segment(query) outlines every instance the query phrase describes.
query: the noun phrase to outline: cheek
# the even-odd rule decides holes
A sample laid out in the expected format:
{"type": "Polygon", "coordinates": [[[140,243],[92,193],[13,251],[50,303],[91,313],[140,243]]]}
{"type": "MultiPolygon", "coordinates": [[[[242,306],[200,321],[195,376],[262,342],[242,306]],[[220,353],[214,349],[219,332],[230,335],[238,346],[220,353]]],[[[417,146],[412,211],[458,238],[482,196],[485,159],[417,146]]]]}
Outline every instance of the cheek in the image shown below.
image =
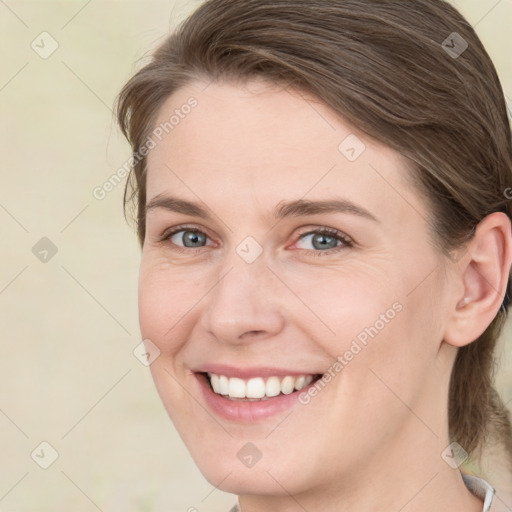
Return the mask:
{"type": "MultiPolygon", "coordinates": [[[[356,333],[343,340],[344,347],[342,377],[339,381],[338,397],[340,401],[349,404],[338,412],[343,415],[347,410],[351,411],[362,432],[370,426],[378,424],[387,425],[387,429],[399,428],[400,424],[410,419],[410,408],[420,415],[422,419],[434,428],[436,419],[429,410],[423,410],[423,404],[428,403],[428,393],[437,386],[436,382],[445,377],[436,370],[436,359],[441,338],[441,323],[431,306],[431,300],[426,298],[424,294],[434,291],[425,287],[422,293],[414,294],[391,295],[387,297],[389,309],[367,305],[366,310],[372,313],[366,317],[367,323],[356,333]]],[[[353,322],[364,322],[365,318],[356,312],[354,307],[353,322]]],[[[350,317],[345,318],[350,323],[350,317]]]]}
{"type": "Polygon", "coordinates": [[[330,368],[332,375],[343,375],[342,379],[335,379],[340,387],[340,401],[352,400],[348,397],[358,397],[359,403],[379,404],[396,400],[386,385],[400,394],[405,400],[412,399],[422,380],[429,371],[436,356],[442,329],[434,304],[441,300],[434,296],[436,284],[426,283],[421,291],[411,292],[413,287],[408,280],[390,271],[386,273],[368,269],[366,272],[358,271],[343,273],[333,272],[330,280],[303,281],[300,288],[298,279],[296,292],[312,311],[319,313],[314,323],[305,324],[311,317],[299,319],[300,313],[296,310],[295,317],[316,342],[329,356],[333,362],[330,368]]]}
{"type": "Polygon", "coordinates": [[[306,272],[286,275],[285,279],[295,296],[289,293],[288,310],[302,325],[306,320],[309,327],[305,327],[306,332],[310,332],[312,339],[331,347],[328,351],[333,357],[347,348],[351,340],[359,336],[362,342],[368,337],[366,330],[375,325],[380,333],[397,315],[396,308],[400,308],[400,293],[374,265],[366,267],[361,265],[357,268],[349,263],[342,268],[332,269],[316,269],[313,273],[309,268],[306,272]]]}
{"type": "Polygon", "coordinates": [[[176,268],[172,268],[162,263],[147,261],[143,260],[140,270],[138,298],[139,314],[139,321],[142,337],[150,339],[157,344],[162,353],[174,352],[179,348],[177,344],[182,342],[181,335],[193,319],[197,307],[205,293],[205,285],[198,279],[176,268]]]}

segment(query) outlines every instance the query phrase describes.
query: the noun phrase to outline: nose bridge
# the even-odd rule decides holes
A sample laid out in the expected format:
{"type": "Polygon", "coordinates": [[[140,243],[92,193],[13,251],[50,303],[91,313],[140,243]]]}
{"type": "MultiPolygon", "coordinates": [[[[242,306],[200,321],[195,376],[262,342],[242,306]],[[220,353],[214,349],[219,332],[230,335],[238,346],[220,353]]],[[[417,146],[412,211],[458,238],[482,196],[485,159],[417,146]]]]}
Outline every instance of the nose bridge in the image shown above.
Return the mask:
{"type": "Polygon", "coordinates": [[[235,253],[233,258],[226,260],[219,275],[219,279],[211,291],[203,315],[203,327],[220,340],[227,342],[236,342],[251,335],[266,336],[274,335],[282,328],[283,322],[282,311],[278,306],[276,292],[273,285],[275,278],[267,267],[265,259],[260,256],[250,263],[241,256],[235,253]]]}

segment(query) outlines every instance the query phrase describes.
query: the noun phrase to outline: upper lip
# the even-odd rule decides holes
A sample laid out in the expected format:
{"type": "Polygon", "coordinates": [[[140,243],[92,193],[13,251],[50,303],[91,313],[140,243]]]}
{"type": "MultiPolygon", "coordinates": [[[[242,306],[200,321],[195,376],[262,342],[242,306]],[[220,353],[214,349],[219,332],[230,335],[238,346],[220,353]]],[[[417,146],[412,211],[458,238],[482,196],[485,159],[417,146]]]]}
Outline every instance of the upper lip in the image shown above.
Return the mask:
{"type": "Polygon", "coordinates": [[[205,364],[194,369],[194,372],[199,373],[208,373],[225,376],[229,378],[233,377],[243,379],[248,379],[256,377],[270,377],[272,376],[283,377],[287,376],[316,375],[320,373],[316,372],[267,367],[247,367],[233,366],[222,364],[205,364]]]}

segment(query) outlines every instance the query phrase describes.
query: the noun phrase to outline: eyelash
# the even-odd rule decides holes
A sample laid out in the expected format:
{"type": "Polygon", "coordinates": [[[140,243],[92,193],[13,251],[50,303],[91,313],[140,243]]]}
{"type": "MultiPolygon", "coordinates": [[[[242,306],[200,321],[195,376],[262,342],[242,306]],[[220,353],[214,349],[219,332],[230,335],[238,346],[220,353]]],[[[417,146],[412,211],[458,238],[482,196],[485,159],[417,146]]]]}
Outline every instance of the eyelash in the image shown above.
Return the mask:
{"type": "MultiPolygon", "coordinates": [[[[353,241],[348,236],[337,230],[331,228],[324,227],[316,229],[313,229],[303,233],[298,237],[297,241],[311,234],[320,234],[335,238],[344,244],[332,249],[325,250],[297,249],[299,250],[306,251],[315,257],[328,255],[353,246],[353,241]]],[[[208,235],[199,229],[189,226],[183,225],[177,227],[171,231],[163,234],[159,241],[161,243],[169,242],[174,235],[183,231],[188,232],[204,234],[209,238],[208,235]]],[[[196,250],[200,250],[205,247],[195,248],[197,249],[183,247],[173,244],[174,248],[177,252],[184,253],[196,250]]]]}

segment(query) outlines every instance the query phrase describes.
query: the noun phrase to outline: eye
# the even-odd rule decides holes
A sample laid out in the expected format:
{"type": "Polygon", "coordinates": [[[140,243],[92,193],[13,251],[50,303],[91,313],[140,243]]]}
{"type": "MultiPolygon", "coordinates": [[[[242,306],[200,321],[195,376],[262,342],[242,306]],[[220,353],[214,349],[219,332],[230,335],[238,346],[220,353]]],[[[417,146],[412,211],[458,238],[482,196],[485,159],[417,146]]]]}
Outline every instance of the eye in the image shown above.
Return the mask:
{"type": "MultiPolygon", "coordinates": [[[[353,242],[349,237],[334,229],[330,228],[320,228],[300,235],[298,240],[294,245],[299,245],[298,249],[309,251],[315,256],[329,254],[352,246],[353,242]],[[303,247],[299,247],[302,243],[303,247]]],[[[167,232],[160,238],[160,242],[170,242],[174,249],[181,252],[190,249],[200,249],[209,245],[216,245],[213,243],[207,244],[210,239],[203,231],[194,227],[180,226],[169,232],[167,232]]]]}
{"type": "Polygon", "coordinates": [[[351,239],[342,233],[336,230],[328,228],[322,228],[301,235],[296,245],[301,243],[307,247],[299,247],[300,249],[309,250],[316,252],[328,253],[339,250],[343,248],[352,246],[352,242],[351,239]]]}
{"type": "Polygon", "coordinates": [[[205,247],[209,238],[205,233],[196,228],[189,228],[182,226],[170,232],[168,232],[162,237],[161,241],[164,242],[169,241],[178,248],[194,249],[197,248],[205,247]]]}

